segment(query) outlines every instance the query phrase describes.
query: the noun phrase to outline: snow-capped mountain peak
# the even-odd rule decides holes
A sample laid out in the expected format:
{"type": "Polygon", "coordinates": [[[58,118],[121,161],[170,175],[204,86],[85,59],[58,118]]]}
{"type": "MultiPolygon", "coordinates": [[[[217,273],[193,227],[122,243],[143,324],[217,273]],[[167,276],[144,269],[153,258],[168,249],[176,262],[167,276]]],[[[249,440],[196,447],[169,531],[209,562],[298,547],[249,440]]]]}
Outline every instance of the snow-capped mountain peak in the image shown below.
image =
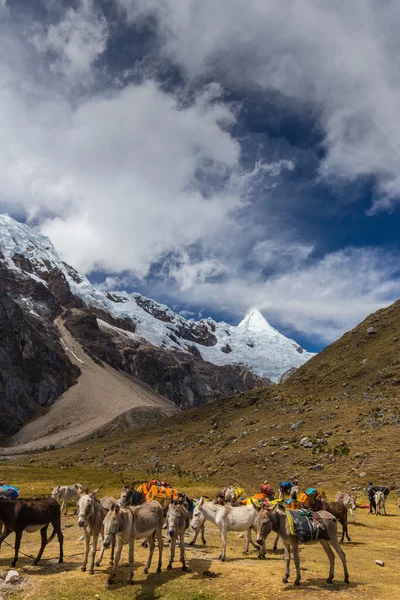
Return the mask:
{"type": "Polygon", "coordinates": [[[105,292],[92,285],[87,278],[61,260],[49,239],[27,225],[16,221],[7,215],[0,215],[0,261],[3,256],[10,268],[19,269],[29,276],[41,280],[46,284],[49,278],[54,272],[59,273],[68,284],[71,292],[88,306],[98,309],[116,319],[127,319],[134,324],[132,335],[145,340],[154,346],[175,351],[196,353],[206,361],[219,365],[241,364],[258,375],[277,381],[282,374],[292,367],[299,367],[314,355],[304,350],[293,340],[287,338],[269,324],[257,308],[252,308],[237,327],[208,318],[199,321],[187,320],[181,315],[174,313],[169,307],[135,293],[128,293],[123,291],[105,292]]]}
{"type": "Polygon", "coordinates": [[[276,329],[272,327],[261,313],[257,308],[251,308],[246,315],[243,320],[239,323],[238,328],[247,330],[249,332],[267,332],[273,335],[279,335],[279,333],[276,329]]]}

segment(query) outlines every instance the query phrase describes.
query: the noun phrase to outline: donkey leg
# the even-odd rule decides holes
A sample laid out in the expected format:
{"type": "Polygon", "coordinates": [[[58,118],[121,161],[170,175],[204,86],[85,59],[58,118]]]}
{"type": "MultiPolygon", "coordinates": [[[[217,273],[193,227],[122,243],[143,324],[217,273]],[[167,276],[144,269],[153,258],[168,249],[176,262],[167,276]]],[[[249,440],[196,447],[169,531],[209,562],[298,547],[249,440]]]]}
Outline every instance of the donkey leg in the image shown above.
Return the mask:
{"type": "Polygon", "coordinates": [[[189,545],[193,546],[195,544],[200,531],[200,528],[197,528],[194,535],[193,539],[189,542],[189,545]]]}
{"type": "Polygon", "coordinates": [[[200,531],[201,529],[201,537],[203,545],[206,545],[205,532],[205,527],[204,522],[201,526],[200,531]]]}
{"type": "Polygon", "coordinates": [[[133,585],[134,569],[134,540],[131,538],[129,542],[129,560],[130,572],[129,576],[128,585],[133,585]]]}
{"type": "Polygon", "coordinates": [[[273,547],[273,548],[274,553],[277,549],[279,538],[279,534],[276,534],[276,535],[273,547]]]}
{"type": "Polygon", "coordinates": [[[102,534],[98,534],[100,535],[101,544],[99,556],[96,562],[95,561],[95,566],[97,567],[101,566],[101,564],[105,550],[103,543],[104,539],[102,534]]]}
{"type": "Polygon", "coordinates": [[[46,526],[40,530],[41,536],[41,544],[39,552],[33,563],[35,565],[37,565],[41,558],[44,550],[47,544],[47,535],[48,525],[46,526]]]}
{"type": "Polygon", "coordinates": [[[153,534],[147,538],[149,543],[149,553],[147,562],[144,571],[145,574],[147,574],[150,567],[155,547],[155,543],[153,534]]]}
{"type": "Polygon", "coordinates": [[[113,568],[108,578],[108,584],[112,584],[116,575],[117,570],[118,566],[121,556],[123,545],[123,541],[119,539],[118,540],[118,544],[117,551],[115,557],[113,568]]]}
{"type": "Polygon", "coordinates": [[[226,550],[227,538],[227,534],[226,530],[222,529],[221,530],[222,550],[220,555],[219,558],[222,562],[224,562],[226,557],[226,550]]]}
{"type": "Polygon", "coordinates": [[[300,585],[301,576],[300,567],[300,558],[299,553],[298,542],[296,538],[296,542],[293,543],[293,557],[296,570],[296,578],[294,582],[295,587],[300,585]]]}
{"type": "Polygon", "coordinates": [[[65,513],[64,514],[67,515],[67,503],[65,499],[63,499],[62,504],[61,513],[65,513]],[[65,512],[64,511],[65,508],[65,512]]]}
{"type": "Polygon", "coordinates": [[[344,571],[344,579],[345,583],[349,583],[349,575],[348,571],[347,566],[346,556],[339,543],[337,539],[333,540],[332,538],[329,542],[332,547],[334,548],[342,562],[344,571]]]}
{"type": "Polygon", "coordinates": [[[184,531],[182,531],[180,535],[180,558],[182,565],[182,571],[186,571],[188,570],[186,565],[185,556],[185,546],[184,531]]]}
{"type": "MultiPolygon", "coordinates": [[[[162,564],[163,542],[162,533],[162,529],[160,528],[156,530],[159,552],[159,558],[157,570],[157,574],[161,572],[162,564]]],[[[154,541],[154,537],[153,535],[153,539],[154,541]]]]}
{"type": "Polygon", "coordinates": [[[348,541],[352,541],[351,540],[348,534],[348,524],[347,520],[346,520],[343,526],[344,530],[344,532],[348,541]]]}
{"type": "Polygon", "coordinates": [[[11,564],[11,566],[13,569],[16,565],[18,559],[18,555],[22,536],[22,530],[17,530],[19,531],[15,531],[15,545],[14,547],[15,551],[14,558],[11,564]]]}
{"type": "Polygon", "coordinates": [[[113,538],[111,550],[110,562],[110,566],[112,566],[114,562],[115,551],[116,541],[116,536],[113,536],[113,538]]]}
{"type": "Polygon", "coordinates": [[[0,537],[0,548],[3,541],[4,540],[12,533],[12,530],[4,526],[4,530],[0,537]]]}
{"type": "Polygon", "coordinates": [[[175,551],[176,543],[176,533],[174,533],[174,534],[170,539],[170,559],[168,564],[167,567],[168,570],[172,569],[172,564],[174,560],[175,551]]]}
{"type": "Polygon", "coordinates": [[[285,574],[282,580],[283,583],[288,583],[289,578],[290,574],[290,544],[284,543],[284,547],[285,567],[285,574]]]}
{"type": "Polygon", "coordinates": [[[85,572],[86,570],[88,558],[90,542],[90,534],[85,528],[84,535],[84,558],[83,563],[81,569],[81,571],[85,572]]]}
{"type": "Polygon", "coordinates": [[[326,540],[321,540],[321,544],[327,555],[330,563],[330,567],[328,579],[326,581],[327,583],[331,584],[334,577],[334,568],[335,556],[332,550],[328,541],[326,540]]]}
{"type": "Polygon", "coordinates": [[[94,574],[94,567],[96,552],[97,552],[98,536],[100,534],[93,534],[92,546],[91,561],[89,572],[90,574],[94,574]]]}

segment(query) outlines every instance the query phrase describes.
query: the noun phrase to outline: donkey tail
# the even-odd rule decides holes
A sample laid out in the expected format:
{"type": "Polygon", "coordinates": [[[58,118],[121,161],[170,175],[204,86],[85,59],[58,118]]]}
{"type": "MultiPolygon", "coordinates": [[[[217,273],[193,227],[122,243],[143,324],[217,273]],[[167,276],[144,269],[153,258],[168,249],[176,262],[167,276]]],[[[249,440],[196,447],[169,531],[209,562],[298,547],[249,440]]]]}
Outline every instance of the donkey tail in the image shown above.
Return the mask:
{"type": "Polygon", "coordinates": [[[53,526],[53,530],[50,536],[47,540],[47,544],[52,541],[56,534],[56,530],[53,526]]]}

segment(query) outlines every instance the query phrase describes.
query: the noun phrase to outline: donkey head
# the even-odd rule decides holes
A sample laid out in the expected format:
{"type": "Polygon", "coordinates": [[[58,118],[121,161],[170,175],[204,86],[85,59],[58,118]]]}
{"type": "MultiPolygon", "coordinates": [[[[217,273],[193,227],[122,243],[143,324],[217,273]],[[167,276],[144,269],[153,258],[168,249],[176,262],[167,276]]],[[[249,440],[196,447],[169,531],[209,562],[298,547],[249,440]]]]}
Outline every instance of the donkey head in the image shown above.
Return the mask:
{"type": "Polygon", "coordinates": [[[103,522],[104,528],[104,532],[103,545],[105,548],[109,548],[115,536],[119,530],[119,522],[120,506],[116,503],[107,514],[103,522]]]}

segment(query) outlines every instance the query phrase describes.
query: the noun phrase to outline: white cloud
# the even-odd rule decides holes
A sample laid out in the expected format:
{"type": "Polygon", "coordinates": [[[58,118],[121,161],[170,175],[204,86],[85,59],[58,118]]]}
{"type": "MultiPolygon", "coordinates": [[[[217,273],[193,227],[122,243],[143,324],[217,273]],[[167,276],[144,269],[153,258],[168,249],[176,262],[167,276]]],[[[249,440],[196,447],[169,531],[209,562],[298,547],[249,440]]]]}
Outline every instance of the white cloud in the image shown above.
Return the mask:
{"type": "MultiPolygon", "coordinates": [[[[44,27],[40,27],[40,31],[33,37],[33,41],[39,52],[52,52],[56,57],[50,67],[54,72],[58,72],[69,77],[74,76],[81,78],[90,75],[92,64],[105,50],[108,37],[108,29],[107,22],[103,14],[95,9],[93,0],[78,0],[77,8],[68,8],[57,23],[44,27]]],[[[87,84],[84,79],[80,79],[80,84],[87,84]]]]}
{"type": "Polygon", "coordinates": [[[276,184],[296,168],[296,156],[263,156],[246,172],[242,166],[242,141],[232,135],[238,108],[223,101],[223,83],[238,83],[256,91],[276,89],[297,101],[300,107],[315,111],[325,136],[326,155],[320,169],[321,178],[353,180],[362,175],[376,175],[379,194],[371,211],[391,207],[399,194],[400,128],[400,66],[397,60],[397,27],[400,5],[388,0],[385,12],[372,0],[354,0],[351,12],[345,3],[292,2],[287,10],[273,0],[185,0],[118,0],[133,21],[156,16],[162,54],[170,57],[184,69],[193,94],[193,102],[165,90],[143,71],[140,83],[130,83],[132,72],[127,68],[113,88],[97,68],[114,31],[93,0],[80,0],[60,14],[56,2],[50,2],[58,19],[51,24],[0,28],[0,76],[2,83],[0,119],[0,209],[23,213],[49,235],[65,260],[84,272],[99,268],[110,274],[102,285],[104,290],[127,285],[147,275],[154,262],[164,263],[163,295],[167,289],[175,301],[220,309],[224,307],[237,317],[254,304],[276,322],[330,341],[368,313],[397,297],[400,291],[396,282],[398,257],[372,249],[349,249],[315,260],[313,242],[303,241],[269,206],[276,184]],[[203,87],[198,83],[202,77],[223,81],[203,87]],[[262,194],[262,215],[250,202],[262,194]],[[266,282],[262,274],[269,270],[273,273],[266,282]]]}
{"type": "Polygon", "coordinates": [[[185,0],[117,0],[130,20],[143,20],[151,16],[157,19],[163,55],[167,54],[184,69],[188,77],[195,78],[203,74],[222,77],[229,81],[265,90],[275,89],[305,104],[308,110],[313,108],[325,133],[326,156],[321,165],[321,175],[326,178],[352,180],[362,175],[374,175],[377,179],[377,197],[372,210],[388,208],[400,198],[400,69],[398,58],[398,24],[400,17],[400,4],[394,0],[382,3],[375,0],[353,0],[350,5],[340,0],[321,2],[313,0],[283,3],[272,0],[185,0]]]}
{"type": "MultiPolygon", "coordinates": [[[[195,289],[189,288],[180,291],[182,301],[195,302],[199,304],[205,303],[217,309],[224,305],[227,312],[239,318],[251,307],[257,307],[269,319],[290,331],[301,332],[326,344],[336,339],[345,331],[351,329],[356,323],[381,307],[389,304],[400,296],[399,256],[373,248],[348,248],[328,255],[310,266],[300,261],[283,273],[265,281],[258,278],[256,273],[249,274],[231,273],[229,277],[219,282],[198,282],[195,289]]],[[[307,254],[305,250],[302,258],[306,259],[307,254]]]]}

